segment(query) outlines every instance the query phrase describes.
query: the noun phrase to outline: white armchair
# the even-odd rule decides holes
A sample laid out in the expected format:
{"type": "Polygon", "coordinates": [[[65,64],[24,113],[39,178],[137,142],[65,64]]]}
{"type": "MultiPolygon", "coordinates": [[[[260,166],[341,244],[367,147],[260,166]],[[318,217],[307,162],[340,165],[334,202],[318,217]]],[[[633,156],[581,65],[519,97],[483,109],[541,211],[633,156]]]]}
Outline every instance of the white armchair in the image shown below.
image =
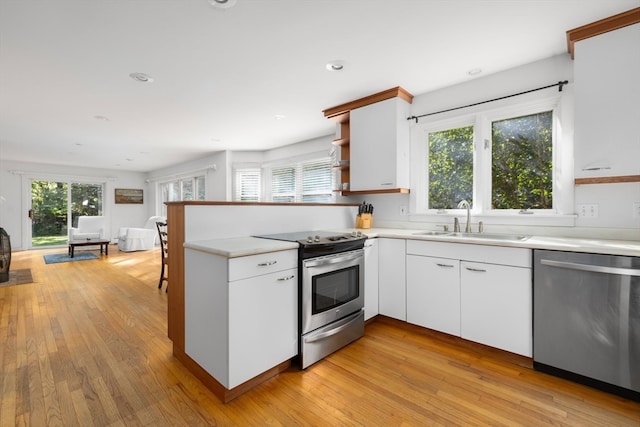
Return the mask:
{"type": "Polygon", "coordinates": [[[125,227],[120,228],[118,235],[118,247],[120,251],[128,252],[133,251],[153,249],[158,239],[158,233],[156,225],[156,221],[165,221],[165,218],[160,216],[151,216],[143,228],[125,227]]]}
{"type": "Polygon", "coordinates": [[[103,239],[105,235],[105,216],[78,216],[78,225],[76,228],[72,227],[69,232],[69,240],[103,239]]]}

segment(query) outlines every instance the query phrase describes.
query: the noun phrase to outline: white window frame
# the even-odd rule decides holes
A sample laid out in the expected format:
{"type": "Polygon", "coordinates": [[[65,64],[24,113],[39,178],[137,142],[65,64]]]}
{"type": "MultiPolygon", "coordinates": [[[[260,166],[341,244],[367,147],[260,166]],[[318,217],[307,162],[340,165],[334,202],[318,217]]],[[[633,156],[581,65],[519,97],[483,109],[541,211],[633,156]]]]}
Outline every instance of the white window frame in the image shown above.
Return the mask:
{"type": "Polygon", "coordinates": [[[437,210],[428,208],[428,134],[432,132],[472,125],[474,126],[474,147],[473,206],[471,212],[474,222],[481,221],[487,224],[565,226],[574,225],[575,217],[573,213],[573,145],[568,130],[562,128],[563,118],[571,116],[567,106],[562,104],[562,95],[530,98],[526,101],[514,100],[502,104],[498,107],[491,108],[484,106],[429,117],[414,125],[412,131],[411,161],[412,177],[410,200],[410,221],[442,222],[447,223],[454,217],[466,216],[466,210],[460,209],[437,210]],[[491,147],[485,148],[484,138],[491,140],[491,124],[495,121],[537,113],[553,110],[553,209],[543,210],[529,210],[533,214],[522,215],[518,209],[491,209],[491,147]]]}
{"type": "Polygon", "coordinates": [[[205,185],[205,190],[204,194],[206,194],[206,176],[205,172],[200,174],[186,175],[160,181],[156,184],[157,203],[158,207],[157,212],[166,217],[167,213],[167,208],[165,202],[172,201],[182,201],[184,193],[183,186],[183,182],[186,181],[191,180],[193,187],[193,192],[194,200],[205,200],[203,199],[198,199],[198,195],[200,191],[198,182],[198,178],[204,178],[201,183],[205,185]],[[179,200],[164,200],[164,195],[163,188],[166,184],[177,183],[179,187],[179,200]]]}
{"type": "Polygon", "coordinates": [[[246,200],[249,201],[259,202],[263,200],[262,199],[264,191],[263,190],[263,182],[262,169],[258,166],[242,166],[238,165],[234,166],[233,183],[233,201],[243,201],[241,196],[241,189],[242,180],[243,176],[248,175],[252,175],[257,174],[258,179],[257,200],[246,200]]]}
{"type": "Polygon", "coordinates": [[[327,194],[329,194],[329,201],[316,203],[335,203],[336,197],[333,191],[334,185],[335,175],[331,166],[332,162],[331,157],[324,154],[320,156],[307,156],[297,159],[288,159],[275,163],[267,165],[263,168],[264,198],[266,200],[273,201],[272,187],[271,183],[272,177],[272,170],[284,167],[290,167],[294,168],[296,177],[295,194],[293,203],[303,203],[303,190],[302,179],[304,166],[308,164],[326,160],[329,165],[332,183],[331,181],[330,189],[327,194]]]}

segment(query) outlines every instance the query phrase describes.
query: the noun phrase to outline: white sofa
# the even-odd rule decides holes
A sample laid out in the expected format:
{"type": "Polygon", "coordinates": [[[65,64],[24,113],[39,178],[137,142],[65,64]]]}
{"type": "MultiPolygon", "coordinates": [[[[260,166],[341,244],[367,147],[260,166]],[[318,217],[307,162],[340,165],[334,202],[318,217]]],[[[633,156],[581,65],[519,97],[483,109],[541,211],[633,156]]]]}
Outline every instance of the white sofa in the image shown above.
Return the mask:
{"type": "Polygon", "coordinates": [[[78,224],[76,228],[72,227],[69,232],[69,240],[103,239],[105,236],[105,226],[106,220],[104,216],[78,216],[78,224]]]}
{"type": "Polygon", "coordinates": [[[143,228],[127,227],[120,228],[118,235],[118,247],[120,251],[129,252],[143,250],[149,250],[154,248],[158,239],[158,232],[155,223],[159,221],[164,222],[166,219],[160,216],[151,216],[143,228]]]}

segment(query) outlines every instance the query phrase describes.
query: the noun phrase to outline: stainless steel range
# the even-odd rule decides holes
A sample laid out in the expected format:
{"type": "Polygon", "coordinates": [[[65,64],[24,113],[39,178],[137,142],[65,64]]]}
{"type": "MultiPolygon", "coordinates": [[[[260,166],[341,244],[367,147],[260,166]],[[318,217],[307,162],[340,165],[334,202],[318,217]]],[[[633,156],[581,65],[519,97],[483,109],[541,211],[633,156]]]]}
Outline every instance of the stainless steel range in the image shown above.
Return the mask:
{"type": "Polygon", "coordinates": [[[299,358],[303,369],[320,360],[329,354],[364,335],[364,242],[367,238],[360,233],[340,234],[326,232],[310,231],[259,236],[257,237],[299,242],[299,329],[300,333],[299,358]]]}

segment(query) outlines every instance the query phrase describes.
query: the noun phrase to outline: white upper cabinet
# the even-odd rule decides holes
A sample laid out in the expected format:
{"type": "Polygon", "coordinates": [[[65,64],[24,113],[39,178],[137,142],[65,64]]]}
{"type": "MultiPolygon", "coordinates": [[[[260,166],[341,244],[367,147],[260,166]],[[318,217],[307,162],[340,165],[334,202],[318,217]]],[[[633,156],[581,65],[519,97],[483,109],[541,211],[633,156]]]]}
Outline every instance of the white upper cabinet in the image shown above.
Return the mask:
{"type": "Polygon", "coordinates": [[[575,87],[575,177],[623,176],[640,174],[640,100],[640,23],[631,25],[578,41],[575,45],[574,75],[575,87]]]}
{"type": "Polygon", "coordinates": [[[351,158],[350,162],[351,176],[351,190],[355,191],[404,189],[409,189],[409,170],[410,130],[407,118],[410,114],[410,104],[399,96],[354,109],[350,113],[350,132],[351,158]]]}

